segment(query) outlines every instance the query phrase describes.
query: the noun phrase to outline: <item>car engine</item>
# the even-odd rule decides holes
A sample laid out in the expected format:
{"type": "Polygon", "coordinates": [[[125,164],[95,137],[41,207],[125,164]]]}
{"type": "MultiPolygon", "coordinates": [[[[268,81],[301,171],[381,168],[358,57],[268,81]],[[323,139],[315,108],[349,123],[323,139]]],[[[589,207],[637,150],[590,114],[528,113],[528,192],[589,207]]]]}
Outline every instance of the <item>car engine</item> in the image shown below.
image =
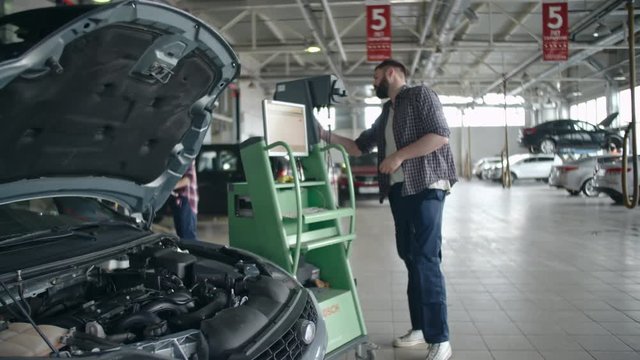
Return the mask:
{"type": "Polygon", "coordinates": [[[73,356],[130,347],[132,351],[144,351],[177,358],[227,358],[233,350],[244,344],[276,317],[295,291],[295,285],[273,277],[262,263],[248,261],[231,250],[198,254],[197,248],[185,252],[168,239],[150,245],[134,248],[116,257],[36,280],[21,282],[9,289],[13,296],[7,293],[0,295],[3,305],[0,310],[0,356],[46,356],[52,351],[36,333],[18,307],[22,306],[58,350],[73,356]]]}

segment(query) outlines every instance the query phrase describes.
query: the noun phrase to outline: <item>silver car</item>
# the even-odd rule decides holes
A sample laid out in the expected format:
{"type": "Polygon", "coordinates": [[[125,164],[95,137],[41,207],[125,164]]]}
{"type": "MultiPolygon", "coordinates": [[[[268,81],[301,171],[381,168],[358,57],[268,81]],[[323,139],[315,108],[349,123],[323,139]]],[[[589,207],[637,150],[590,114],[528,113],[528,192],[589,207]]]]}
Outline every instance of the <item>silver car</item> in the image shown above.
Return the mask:
{"type": "Polygon", "coordinates": [[[597,164],[601,165],[613,162],[620,156],[608,155],[602,155],[604,156],[589,157],[565,163],[565,164],[553,166],[548,181],[550,185],[562,189],[567,190],[571,195],[576,196],[581,192],[588,197],[596,197],[600,194],[594,187],[594,174],[597,164]]]}
{"type": "MultiPolygon", "coordinates": [[[[622,181],[623,166],[621,158],[616,159],[618,160],[606,164],[598,165],[594,179],[595,190],[607,194],[616,204],[623,204],[622,181]]],[[[633,191],[632,185],[633,183],[633,170],[632,158],[628,158],[627,179],[627,192],[630,196],[633,191]]]]}

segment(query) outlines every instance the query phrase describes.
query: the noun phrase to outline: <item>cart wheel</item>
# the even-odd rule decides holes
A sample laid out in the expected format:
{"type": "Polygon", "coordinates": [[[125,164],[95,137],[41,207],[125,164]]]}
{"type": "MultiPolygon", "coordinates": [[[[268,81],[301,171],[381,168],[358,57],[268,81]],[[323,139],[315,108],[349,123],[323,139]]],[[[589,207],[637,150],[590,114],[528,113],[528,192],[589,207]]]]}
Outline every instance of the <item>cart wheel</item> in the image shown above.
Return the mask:
{"type": "Polygon", "coordinates": [[[370,342],[366,342],[368,343],[359,344],[357,347],[355,354],[355,358],[359,360],[375,360],[376,358],[376,350],[380,347],[375,344],[370,342]]]}

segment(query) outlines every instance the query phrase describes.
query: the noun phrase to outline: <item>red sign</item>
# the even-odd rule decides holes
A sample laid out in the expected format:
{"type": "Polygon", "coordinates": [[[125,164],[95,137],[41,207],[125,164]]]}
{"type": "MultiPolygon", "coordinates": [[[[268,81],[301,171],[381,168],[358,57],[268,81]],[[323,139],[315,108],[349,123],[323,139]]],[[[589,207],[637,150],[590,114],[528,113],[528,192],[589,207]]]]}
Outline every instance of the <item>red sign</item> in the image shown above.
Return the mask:
{"type": "Polygon", "coordinates": [[[543,31],[543,61],[566,61],[568,58],[568,8],[567,3],[543,3],[543,21],[542,25],[543,31]]]}
{"type": "Polygon", "coordinates": [[[378,62],[387,59],[391,57],[391,6],[388,0],[378,1],[368,0],[366,8],[367,45],[367,61],[374,62],[378,62]]]}

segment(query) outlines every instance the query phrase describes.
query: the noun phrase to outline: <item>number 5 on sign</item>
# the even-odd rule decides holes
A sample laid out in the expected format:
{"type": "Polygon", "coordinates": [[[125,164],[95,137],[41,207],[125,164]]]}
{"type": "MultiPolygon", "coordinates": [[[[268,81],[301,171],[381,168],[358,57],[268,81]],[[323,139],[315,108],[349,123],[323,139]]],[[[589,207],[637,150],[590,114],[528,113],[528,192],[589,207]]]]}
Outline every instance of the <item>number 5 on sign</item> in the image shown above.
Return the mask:
{"type": "Polygon", "coordinates": [[[567,3],[543,3],[543,15],[542,19],[543,37],[543,60],[548,61],[566,61],[568,58],[568,7],[567,3]]]}
{"type": "Polygon", "coordinates": [[[547,23],[548,28],[553,29],[551,30],[556,30],[561,28],[564,22],[564,20],[561,14],[562,8],[561,6],[549,6],[548,9],[548,14],[549,20],[547,23]]]}
{"type": "Polygon", "coordinates": [[[367,61],[380,61],[391,57],[391,8],[389,0],[367,0],[366,6],[367,51],[367,61]]]}

